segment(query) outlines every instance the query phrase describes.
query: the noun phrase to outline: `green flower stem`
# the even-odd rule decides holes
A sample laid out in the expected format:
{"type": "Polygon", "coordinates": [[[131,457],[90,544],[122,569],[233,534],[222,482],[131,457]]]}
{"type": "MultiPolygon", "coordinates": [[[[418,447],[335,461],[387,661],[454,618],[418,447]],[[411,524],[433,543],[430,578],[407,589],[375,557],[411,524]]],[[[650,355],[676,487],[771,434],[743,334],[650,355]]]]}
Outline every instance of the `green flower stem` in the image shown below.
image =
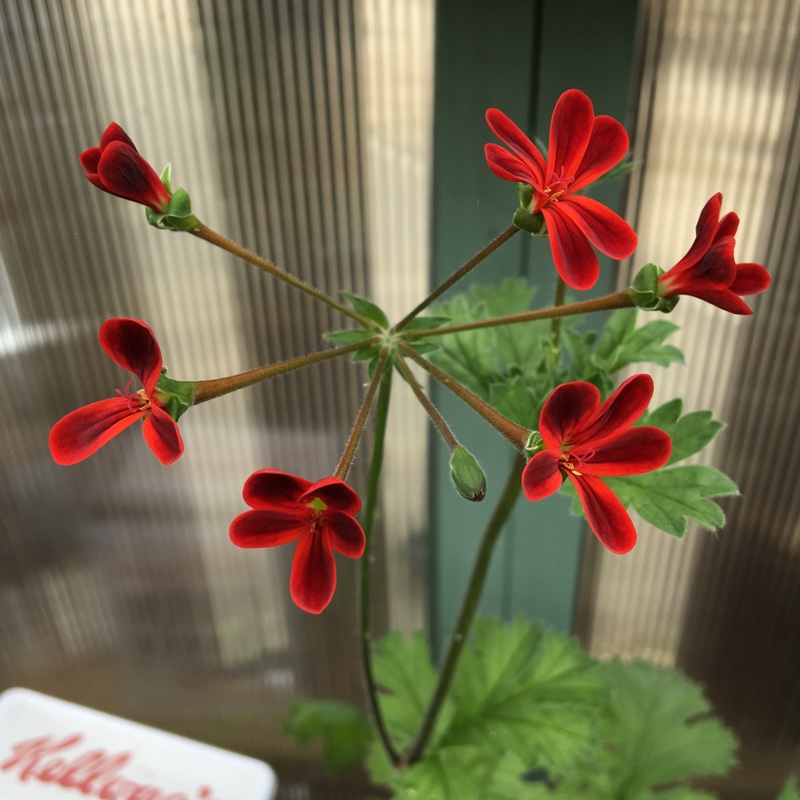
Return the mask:
{"type": "MultiPolygon", "coordinates": [[[[566,282],[558,275],[553,306],[555,308],[563,307],[565,302],[566,290],[566,282]]],[[[560,335],[561,317],[557,316],[552,318],[551,323],[551,343],[554,348],[558,347],[560,335]]]]}
{"type": "Polygon", "coordinates": [[[358,322],[365,328],[370,329],[375,327],[373,322],[344,305],[328,295],[273,264],[269,261],[207,227],[204,223],[199,223],[199,227],[189,232],[197,237],[209,242],[256,266],[265,272],[299,290],[324,303],[358,322]]]}
{"type": "Polygon", "coordinates": [[[294,370],[351,353],[361,348],[377,342],[377,338],[373,341],[369,340],[327,350],[287,360],[231,376],[217,379],[196,381],[195,386],[193,405],[198,404],[294,370]]]}
{"type": "Polygon", "coordinates": [[[410,340],[485,328],[515,324],[544,319],[549,319],[599,311],[604,311],[635,306],[627,289],[617,293],[590,300],[582,301],[570,304],[511,315],[432,329],[410,331],[404,334],[404,338],[410,340]]]}
{"type": "Polygon", "coordinates": [[[366,393],[346,446],[334,475],[344,481],[348,473],[354,457],[369,414],[374,397],[381,380],[388,358],[388,351],[383,350],[381,354],[366,393]]]}
{"type": "Polygon", "coordinates": [[[455,394],[480,415],[521,452],[523,453],[530,431],[512,422],[498,412],[455,380],[419,354],[408,345],[401,341],[399,346],[403,353],[420,365],[435,378],[455,394]]]}
{"type": "Polygon", "coordinates": [[[447,693],[462,649],[472,624],[489,568],[494,547],[521,491],[521,476],[526,461],[521,455],[516,455],[501,496],[487,525],[479,549],[457,622],[452,634],[435,690],[420,727],[418,734],[406,756],[405,763],[410,766],[421,759],[447,693]]]}
{"type": "Polygon", "coordinates": [[[427,297],[399,322],[394,327],[395,332],[402,330],[407,323],[414,318],[438,298],[442,294],[465,276],[488,256],[506,242],[521,229],[512,224],[441,284],[427,297]]]}
{"type": "Polygon", "coordinates": [[[451,453],[459,445],[444,419],[427,396],[406,363],[401,356],[396,362],[396,366],[408,383],[417,398],[428,414],[432,421],[439,431],[442,437],[445,441],[451,453]]]}
{"type": "Polygon", "coordinates": [[[360,645],[363,677],[366,683],[367,693],[374,723],[388,758],[394,766],[398,766],[402,759],[392,742],[381,711],[372,662],[372,636],[370,619],[371,573],[371,554],[372,534],[376,513],[379,483],[383,459],[385,438],[391,390],[392,370],[387,368],[382,377],[376,405],[374,443],[368,478],[368,485],[362,522],[366,540],[365,550],[360,561],[360,586],[359,605],[360,627],[360,645]]]}

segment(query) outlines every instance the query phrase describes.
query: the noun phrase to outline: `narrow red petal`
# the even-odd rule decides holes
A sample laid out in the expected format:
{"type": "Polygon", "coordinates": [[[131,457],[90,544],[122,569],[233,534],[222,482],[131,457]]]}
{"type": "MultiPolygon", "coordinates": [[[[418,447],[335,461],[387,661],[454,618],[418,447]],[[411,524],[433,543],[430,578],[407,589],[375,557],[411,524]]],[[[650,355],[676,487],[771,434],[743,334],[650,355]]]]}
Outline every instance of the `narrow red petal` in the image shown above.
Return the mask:
{"type": "Polygon", "coordinates": [[[734,212],[728,212],[719,222],[713,240],[715,242],[725,237],[730,236],[735,237],[739,224],[739,216],[734,212]]]}
{"type": "Polygon", "coordinates": [[[104,150],[107,146],[113,142],[121,142],[126,144],[135,150],[135,146],[133,142],[121,126],[115,122],[111,122],[107,127],[101,137],[99,150],[104,150]]]}
{"type": "Polygon", "coordinates": [[[532,185],[536,180],[528,165],[519,158],[498,145],[489,143],[484,146],[485,157],[490,170],[498,177],[504,180],[527,183],[532,185]]]}
{"type": "Polygon", "coordinates": [[[93,147],[82,152],[79,156],[79,161],[82,167],[87,174],[96,174],[98,165],[101,155],[101,149],[98,147],[93,147]]]}
{"type": "Polygon", "coordinates": [[[598,479],[585,476],[579,477],[570,474],[586,514],[589,525],[601,543],[611,552],[617,554],[624,554],[633,549],[637,540],[636,530],[630,517],[622,504],[608,486],[598,479]]]}
{"type": "Polygon", "coordinates": [[[244,512],[236,517],[230,525],[229,534],[231,541],[240,548],[256,548],[280,546],[297,540],[310,529],[307,517],[301,519],[296,515],[280,510],[254,510],[244,512]]]}
{"type": "MultiPolygon", "coordinates": [[[[652,471],[661,467],[668,461],[672,448],[670,436],[663,430],[648,426],[641,426],[630,429],[591,448],[590,454],[586,462],[586,474],[601,476],[615,476],[636,475],[652,471]]],[[[579,448],[575,452],[579,459],[583,454],[579,448]]]]}
{"type": "Polygon", "coordinates": [[[607,398],[593,413],[585,418],[569,433],[564,444],[565,448],[573,448],[595,443],[616,435],[621,430],[629,427],[642,416],[652,397],[654,386],[652,378],[647,374],[637,374],[623,382],[612,395],[607,398]]]}
{"type": "Polygon", "coordinates": [[[116,318],[105,321],[100,329],[99,340],[102,348],[115,363],[136,375],[142,383],[147,397],[151,395],[162,369],[162,355],[158,344],[149,326],[139,320],[122,318],[116,318]]]}
{"type": "Polygon", "coordinates": [[[620,161],[629,150],[629,138],[622,124],[609,116],[602,115],[595,118],[590,139],[582,160],[575,174],[575,181],[569,187],[570,194],[588,185],[606,173],[620,161]]]}
{"type": "Polygon", "coordinates": [[[243,490],[243,496],[246,503],[255,509],[301,509],[300,513],[307,516],[307,511],[299,503],[298,498],[313,484],[306,479],[273,469],[264,469],[253,473],[247,480],[243,490]]]}
{"type": "Polygon", "coordinates": [[[735,240],[730,236],[715,242],[708,251],[691,270],[683,274],[684,281],[690,282],[694,288],[728,288],[736,276],[736,266],[734,258],[734,250],[735,240]]]}
{"type": "Polygon", "coordinates": [[[592,198],[581,196],[571,196],[559,203],[562,213],[568,216],[598,250],[616,260],[627,258],[635,251],[638,243],[637,235],[628,223],[610,209],[592,198]]]}
{"type": "Polygon", "coordinates": [[[560,276],[571,289],[586,290],[594,286],[599,276],[599,261],[586,236],[569,216],[560,212],[564,203],[559,202],[544,206],[541,210],[546,220],[554,263],[560,276]]]}
{"type": "Polygon", "coordinates": [[[318,614],[322,612],[332,599],[336,584],[336,570],[333,552],[329,539],[323,528],[320,532],[307,534],[301,537],[295,552],[290,583],[290,592],[293,600],[301,609],[311,613],[318,614]]]}
{"type": "Polygon", "coordinates": [[[734,280],[728,288],[736,294],[745,296],[757,294],[765,291],[771,285],[771,279],[769,273],[762,265],[755,263],[741,263],[736,265],[736,276],[734,280]]]}
{"type": "Polygon", "coordinates": [[[565,91],[556,103],[551,120],[547,166],[548,170],[563,171],[565,176],[575,176],[583,159],[592,134],[594,115],[592,103],[584,93],[576,89],[565,91]]]}
{"type": "Polygon", "coordinates": [[[686,295],[695,297],[701,300],[728,312],[740,315],[752,315],[752,310],[744,300],[738,295],[728,289],[718,289],[698,290],[687,288],[682,293],[686,295]]]}
{"type": "Polygon", "coordinates": [[[324,513],[325,524],[333,549],[350,558],[359,558],[363,555],[366,544],[366,540],[364,532],[360,525],[351,515],[335,509],[329,509],[324,513]]]}
{"type": "Polygon", "coordinates": [[[554,450],[560,453],[562,443],[571,433],[575,427],[579,425],[597,409],[600,403],[600,390],[589,382],[570,382],[559,386],[550,394],[543,407],[539,422],[539,431],[548,450],[554,450]]]}
{"type": "Polygon", "coordinates": [[[57,422],[50,432],[49,445],[53,459],[60,465],[69,465],[77,463],[93,454],[109,440],[141,418],[142,414],[137,411],[132,411],[126,399],[117,397],[96,402],[73,411],[57,422]]]}
{"type": "Polygon", "coordinates": [[[696,238],[689,250],[679,262],[673,267],[678,269],[695,264],[709,249],[717,231],[722,200],[722,194],[718,193],[711,197],[702,210],[696,226],[696,238]]]}
{"type": "Polygon", "coordinates": [[[120,197],[148,206],[158,212],[164,212],[170,200],[169,194],[155,171],[132,146],[120,141],[112,141],[103,151],[96,170],[107,191],[120,197]]]}
{"type": "Polygon", "coordinates": [[[182,455],[184,446],[178,426],[174,419],[163,409],[155,405],[151,405],[149,415],[144,419],[143,431],[144,437],[149,447],[164,465],[170,465],[182,455]]]}
{"type": "Polygon", "coordinates": [[[491,108],[486,111],[486,121],[493,133],[513,150],[528,168],[535,181],[541,184],[545,177],[546,167],[545,160],[538,149],[517,125],[498,109],[491,108]]]}
{"type": "Polygon", "coordinates": [[[560,451],[546,450],[533,456],[525,467],[522,476],[522,489],[527,499],[533,502],[543,499],[555,493],[560,487],[563,481],[563,476],[558,468],[560,451]]]}
{"type": "Polygon", "coordinates": [[[316,496],[326,504],[353,516],[361,509],[361,501],[358,495],[348,484],[336,477],[327,477],[313,484],[298,498],[298,502],[302,504],[310,503],[316,496]]]}

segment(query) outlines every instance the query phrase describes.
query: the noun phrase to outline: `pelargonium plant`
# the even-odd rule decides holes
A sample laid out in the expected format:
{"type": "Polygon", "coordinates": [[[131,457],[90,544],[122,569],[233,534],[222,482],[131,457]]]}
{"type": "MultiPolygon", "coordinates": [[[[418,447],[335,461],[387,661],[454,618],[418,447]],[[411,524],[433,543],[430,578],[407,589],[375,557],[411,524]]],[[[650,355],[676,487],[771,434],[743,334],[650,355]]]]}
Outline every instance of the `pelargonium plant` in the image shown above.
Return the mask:
{"type": "MultiPolygon", "coordinates": [[[[398,798],[645,798],[659,789],[674,797],[711,797],[685,787],[691,776],[723,773],[733,762],[734,739],[712,716],[700,691],[679,674],[642,663],[597,663],[568,638],[545,631],[532,621],[474,620],[494,547],[517,500],[524,494],[534,532],[538,500],[560,491],[570,495],[602,546],[621,557],[635,547],[638,535],[629,508],[672,535],[684,535],[688,517],[713,530],[725,520],[713,498],[737,493],[732,481],[712,467],[675,464],[704,448],[723,426],[708,411],[683,414],[680,399],[649,409],[655,385],[649,374],[628,368],[649,361],[665,366],[683,356],[665,341],[676,326],[637,318],[638,310],[670,312],[683,295],[739,315],[752,313],[742,297],[766,291],[771,280],[763,265],[735,262],[734,250],[739,218],[731,212],[721,217],[722,195],[714,194],[700,213],[694,242],[684,258],[669,269],[644,264],[629,288],[601,298],[566,301],[566,287],[579,292],[595,286],[600,268],[595,249],[617,260],[636,256],[637,236],[625,220],[584,193],[626,158],[629,137],[618,120],[595,114],[590,98],[575,88],[562,94],[553,112],[546,153],[499,109],[487,110],[488,129],[504,144],[486,143],[485,162],[497,177],[515,183],[519,200],[511,225],[394,324],[371,300],[342,291],[339,300],[207,227],[193,212],[187,191],[172,188],[169,166],[159,176],[116,122],[79,159],[89,181],[104,192],[144,205],[149,223],[160,229],[189,234],[233,254],[338,312],[347,326],[326,335],[330,344],[306,355],[213,380],[181,381],[168,376],[156,338],[144,321],[125,318],[107,320],[100,328],[100,347],[135,378],[114,396],[73,411],[55,424],[50,435],[51,453],[59,464],[70,465],[89,457],[119,433],[141,421],[146,443],[165,466],[185,452],[178,421],[192,406],[291,371],[347,355],[367,364],[368,384],[339,464],[320,464],[316,475],[295,476],[270,463],[243,480],[244,505],[229,527],[231,546],[262,549],[292,543],[295,555],[286,588],[297,606],[310,614],[323,614],[337,589],[336,554],[362,561],[359,592],[361,660],[370,714],[338,702],[303,702],[292,708],[286,728],[302,742],[322,735],[327,765],[334,770],[364,759],[374,784],[386,787],[398,798]],[[495,503],[444,658],[434,667],[424,635],[405,641],[398,633],[374,640],[370,620],[370,556],[390,401],[395,373],[424,407],[449,451],[452,484],[465,501],[495,503]],[[520,231],[549,240],[558,277],[554,305],[529,310],[532,289],[520,280],[442,296],[520,231]],[[492,426],[516,454],[508,477],[495,494],[474,455],[461,445],[417,377],[423,372],[455,394],[492,426]],[[366,425],[375,426],[367,486],[346,483],[366,425]],[[501,330],[525,343],[523,358],[498,345],[501,330]],[[576,318],[607,311],[596,333],[587,334],[576,318]]],[[[186,427],[187,457],[192,458],[191,428],[186,427]]]]}

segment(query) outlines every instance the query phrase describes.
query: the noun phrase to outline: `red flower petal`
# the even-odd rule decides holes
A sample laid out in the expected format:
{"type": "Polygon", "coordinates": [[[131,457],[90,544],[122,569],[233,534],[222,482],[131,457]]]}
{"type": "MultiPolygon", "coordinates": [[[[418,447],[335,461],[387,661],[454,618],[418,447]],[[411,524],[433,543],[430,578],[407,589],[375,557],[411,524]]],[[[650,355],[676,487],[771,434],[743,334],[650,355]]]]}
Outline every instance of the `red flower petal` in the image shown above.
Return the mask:
{"type": "Polygon", "coordinates": [[[702,210],[696,226],[696,238],[689,250],[673,269],[682,268],[695,264],[709,249],[717,231],[722,200],[722,194],[718,193],[711,197],[702,210]]]}
{"type": "Polygon", "coordinates": [[[490,170],[499,178],[511,181],[520,181],[531,185],[537,180],[529,166],[519,158],[498,145],[490,143],[484,146],[485,157],[490,170]]]}
{"type": "Polygon", "coordinates": [[[636,530],[625,508],[610,488],[599,479],[586,476],[576,476],[568,473],[576,487],[579,498],[583,506],[590,526],[601,543],[611,552],[617,554],[624,554],[633,549],[637,540],[636,530]]]}
{"type": "Polygon", "coordinates": [[[152,403],[150,411],[144,421],[143,432],[146,442],[162,464],[170,465],[182,455],[184,447],[178,426],[174,419],[163,409],[152,403]]]}
{"type": "Polygon", "coordinates": [[[527,464],[522,475],[522,489],[527,499],[533,502],[543,499],[555,493],[560,487],[563,481],[563,477],[558,467],[560,459],[560,452],[552,450],[545,450],[534,455],[527,464]]]}
{"type": "Polygon", "coordinates": [[[589,416],[585,418],[572,430],[568,432],[562,445],[563,449],[571,449],[586,445],[592,445],[605,439],[616,436],[619,431],[632,425],[645,411],[654,391],[653,379],[648,374],[637,374],[623,382],[612,395],[589,416]]]}
{"type": "Polygon", "coordinates": [[[563,202],[545,205],[541,210],[546,220],[554,263],[561,278],[573,289],[584,290],[592,288],[599,277],[599,261],[586,236],[571,218],[561,212],[563,202]]]}
{"type": "Polygon", "coordinates": [[[771,285],[771,279],[767,270],[761,264],[745,262],[736,265],[736,276],[734,280],[728,288],[737,295],[742,295],[746,296],[760,293],[766,290],[771,285]]]}
{"type": "Polygon", "coordinates": [[[52,457],[58,464],[67,465],[78,463],[94,453],[113,437],[136,422],[143,414],[138,411],[132,411],[126,399],[117,397],[96,402],[73,411],[57,422],[50,432],[49,443],[52,457]]]}
{"type": "Polygon", "coordinates": [[[296,514],[282,510],[253,510],[244,512],[236,517],[230,525],[229,534],[231,541],[236,545],[243,548],[256,548],[280,546],[297,540],[303,535],[309,532],[310,522],[307,515],[300,517],[296,514]]]}
{"type": "Polygon", "coordinates": [[[563,169],[564,176],[575,176],[581,164],[592,134],[594,115],[592,103],[584,93],[576,89],[565,91],[556,103],[551,120],[547,166],[548,170],[559,172],[563,169]]]}
{"type": "Polygon", "coordinates": [[[734,212],[728,212],[719,222],[713,240],[715,242],[727,236],[735,237],[739,224],[739,216],[734,212]]]}
{"type": "Polygon", "coordinates": [[[328,506],[333,507],[352,516],[359,512],[361,505],[361,501],[358,495],[350,486],[340,479],[335,477],[327,477],[311,485],[298,499],[298,503],[305,505],[317,497],[328,506]]]}
{"type": "Polygon", "coordinates": [[[562,214],[567,215],[598,250],[616,260],[626,258],[634,252],[638,243],[637,235],[626,221],[610,209],[592,198],[581,196],[571,196],[559,202],[559,208],[562,214]]]}
{"type": "Polygon", "coordinates": [[[752,315],[752,310],[741,297],[728,289],[719,289],[697,290],[687,288],[682,291],[683,294],[695,297],[730,313],[741,315],[752,315]]]}
{"type": "Polygon", "coordinates": [[[102,180],[104,189],[111,194],[148,206],[154,210],[163,213],[170,201],[170,196],[160,178],[148,162],[144,160],[135,148],[124,142],[114,140],[104,148],[97,167],[97,173],[102,180]]]}
{"type": "Polygon", "coordinates": [[[99,150],[104,150],[107,146],[113,142],[121,142],[127,144],[136,151],[136,148],[133,142],[120,125],[115,122],[111,122],[107,127],[101,137],[99,150]]]}
{"type": "MultiPolygon", "coordinates": [[[[79,162],[90,180],[97,185],[91,176],[96,177],[97,169],[101,155],[101,149],[98,147],[93,147],[82,152],[79,157],[79,162]]],[[[103,188],[99,178],[95,178],[99,183],[99,188],[103,188]]]]}
{"type": "Polygon", "coordinates": [[[366,540],[364,532],[359,524],[351,515],[336,509],[328,509],[324,514],[324,526],[330,538],[332,548],[350,558],[359,558],[363,555],[366,544],[366,540]]]}
{"type": "MultiPolygon", "coordinates": [[[[538,149],[517,125],[510,120],[505,114],[497,109],[491,108],[486,111],[486,121],[492,131],[498,138],[509,146],[529,169],[529,175],[540,185],[544,182],[546,169],[545,160],[538,149]]],[[[530,179],[524,182],[531,183],[530,179]]]]}
{"type": "Polygon", "coordinates": [[[571,433],[571,431],[596,410],[600,402],[600,390],[595,386],[587,382],[570,382],[557,387],[547,399],[542,409],[539,422],[539,431],[547,449],[560,452],[562,443],[571,433]]]}
{"type": "Polygon", "coordinates": [[[320,614],[329,603],[333,596],[336,584],[336,568],[330,540],[323,527],[321,531],[304,535],[298,543],[295,553],[290,582],[290,592],[293,600],[301,609],[314,614],[320,614]]]}
{"type": "Polygon", "coordinates": [[[620,122],[606,115],[595,117],[590,139],[582,160],[575,174],[575,180],[569,187],[570,194],[588,185],[607,172],[619,162],[627,153],[629,146],[629,140],[626,130],[620,122]]]}
{"type": "Polygon", "coordinates": [[[263,469],[252,474],[247,480],[244,486],[243,495],[245,502],[252,507],[258,509],[271,509],[294,510],[306,518],[308,512],[299,504],[298,498],[313,484],[306,479],[273,469],[263,469]]]}
{"type": "Polygon", "coordinates": [[[585,474],[600,476],[614,476],[637,475],[657,469],[668,461],[671,451],[671,440],[668,434],[660,429],[648,426],[640,426],[628,430],[612,438],[606,439],[590,448],[589,454],[578,448],[572,451],[579,460],[586,454],[586,463],[585,474]]]}
{"type": "Polygon", "coordinates": [[[150,328],[144,323],[135,319],[116,318],[105,321],[100,329],[99,338],[101,346],[108,356],[120,366],[135,374],[140,380],[148,397],[150,396],[160,374],[162,366],[162,358],[159,346],[150,328]]]}

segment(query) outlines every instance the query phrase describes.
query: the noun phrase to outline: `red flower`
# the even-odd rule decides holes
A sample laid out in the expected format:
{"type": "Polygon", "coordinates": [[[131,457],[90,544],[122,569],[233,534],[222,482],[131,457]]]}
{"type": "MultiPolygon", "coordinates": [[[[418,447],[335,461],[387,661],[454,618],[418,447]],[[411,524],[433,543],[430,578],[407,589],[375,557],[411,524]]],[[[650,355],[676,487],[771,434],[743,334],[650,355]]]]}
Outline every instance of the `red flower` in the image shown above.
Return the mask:
{"type": "Polygon", "coordinates": [[[696,239],[687,254],[674,266],[659,278],[658,293],[660,297],[670,297],[678,295],[691,295],[734,314],[749,315],[753,311],[740,297],[761,293],[770,286],[771,280],[767,271],[762,265],[754,263],[736,263],[734,256],[735,236],[740,220],[734,212],[729,212],[720,220],[722,193],[716,193],[706,204],[700,215],[696,228],[696,239]]]}
{"type": "Polygon", "coordinates": [[[297,541],[290,583],[290,592],[293,600],[303,610],[317,614],[323,611],[332,599],[336,584],[336,572],[333,549],[350,558],[359,558],[364,552],[366,541],[364,532],[354,517],[360,509],[361,503],[357,493],[339,478],[327,477],[315,483],[277,470],[265,469],[253,473],[244,485],[243,498],[253,510],[242,513],[230,525],[230,538],[237,546],[245,548],[273,547],[297,541]]]}
{"type": "Polygon", "coordinates": [[[142,158],[132,141],[117,123],[112,122],[106,129],[101,138],[99,147],[93,147],[81,153],[79,159],[89,181],[100,189],[109,193],[147,206],[157,213],[166,213],[170,200],[170,194],[151,165],[142,158]]]}
{"type": "Polygon", "coordinates": [[[615,166],[628,151],[629,140],[625,130],[619,122],[605,115],[595,117],[591,100],[582,92],[573,88],[561,95],[552,114],[547,161],[526,135],[498,109],[489,109],[486,114],[488,126],[514,153],[509,152],[496,144],[485,144],[486,161],[493,173],[502,179],[529,184],[533,190],[533,199],[528,210],[531,214],[541,213],[546,221],[554,262],[559,274],[570,287],[581,290],[592,288],[599,275],[598,259],[589,242],[606,255],[618,260],[629,257],[637,247],[637,238],[632,228],[614,212],[593,199],[575,194],[615,166]]]}
{"type": "Polygon", "coordinates": [[[634,548],[637,536],[633,524],[623,505],[600,477],[634,475],[654,470],[665,464],[671,452],[671,439],[663,430],[648,426],[630,427],[644,412],[653,394],[653,382],[649,375],[639,374],[628,379],[601,405],[599,389],[587,382],[570,382],[557,387],[544,404],[540,419],[540,434],[546,449],[533,456],[525,467],[522,478],[523,491],[529,500],[538,501],[558,491],[565,474],[573,481],[591,527],[602,544],[613,553],[623,554],[634,548]]]}
{"type": "Polygon", "coordinates": [[[150,327],[138,320],[120,318],[104,321],[99,333],[100,346],[112,360],[137,376],[145,388],[132,393],[133,380],[128,382],[125,395],[118,388],[116,397],[96,402],[72,412],[57,422],[51,431],[49,439],[51,454],[56,462],[63,465],[72,465],[86,459],[112,438],[140,419],[144,420],[143,432],[147,444],[163,464],[172,464],[183,453],[183,442],[176,422],[163,407],[162,398],[155,387],[162,370],[162,354],[150,327]]]}

